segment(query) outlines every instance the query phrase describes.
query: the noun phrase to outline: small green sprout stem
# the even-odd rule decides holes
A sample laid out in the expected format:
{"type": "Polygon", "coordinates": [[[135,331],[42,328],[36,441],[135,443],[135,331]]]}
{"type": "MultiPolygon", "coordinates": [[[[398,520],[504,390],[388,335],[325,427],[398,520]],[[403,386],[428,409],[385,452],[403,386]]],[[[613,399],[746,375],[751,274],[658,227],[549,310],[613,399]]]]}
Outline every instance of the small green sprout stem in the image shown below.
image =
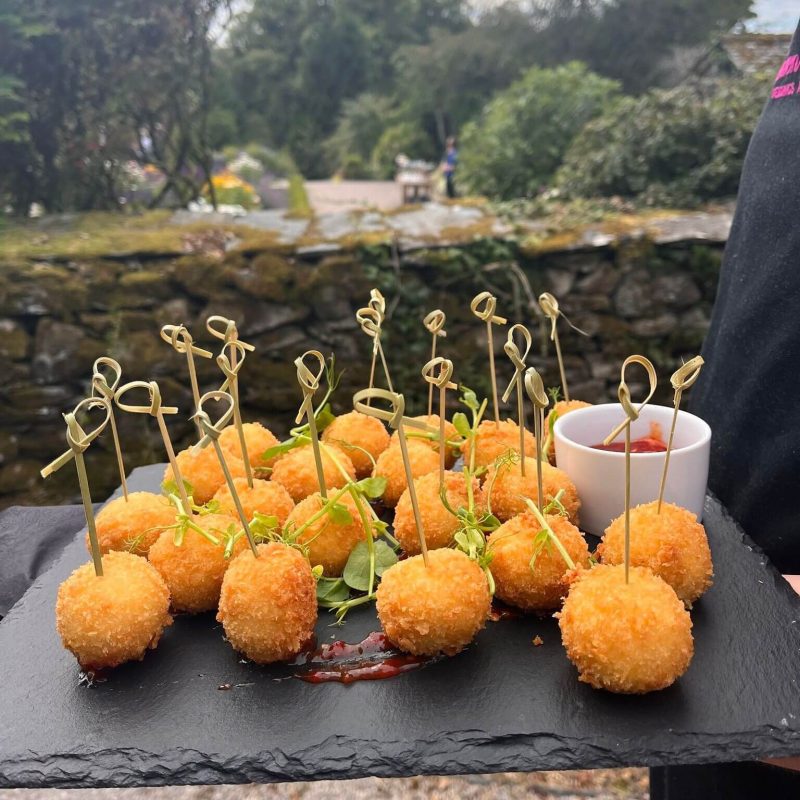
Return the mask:
{"type": "Polygon", "coordinates": [[[570,570],[575,570],[575,565],[569,554],[558,537],[549,525],[545,516],[529,498],[525,498],[525,502],[532,514],[536,517],[538,521],[547,532],[549,537],[554,544],[570,570]]]}

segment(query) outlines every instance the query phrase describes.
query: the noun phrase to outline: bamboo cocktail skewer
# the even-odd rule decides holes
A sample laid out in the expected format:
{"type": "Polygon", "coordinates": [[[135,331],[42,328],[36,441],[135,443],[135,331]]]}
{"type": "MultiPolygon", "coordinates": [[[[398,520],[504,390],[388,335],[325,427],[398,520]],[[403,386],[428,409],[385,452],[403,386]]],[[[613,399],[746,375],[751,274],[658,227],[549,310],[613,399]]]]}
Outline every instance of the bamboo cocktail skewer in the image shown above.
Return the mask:
{"type": "Polygon", "coordinates": [[[515,372],[502,397],[503,402],[507,402],[512,392],[516,386],[518,423],[520,439],[521,476],[526,477],[525,430],[525,419],[523,399],[523,374],[526,368],[525,361],[530,350],[532,342],[530,331],[523,325],[518,323],[514,325],[509,329],[504,349],[515,367],[515,372]],[[521,353],[518,346],[514,340],[514,335],[517,330],[521,333],[525,343],[525,351],[521,353]]]}
{"type": "Polygon", "coordinates": [[[676,424],[683,391],[693,385],[699,376],[705,360],[700,356],[696,356],[684,364],[671,375],[671,384],[674,390],[674,409],[667,446],[664,466],[660,483],[657,507],[657,514],[660,514],[665,490],[668,471],[676,424]]]}
{"type": "Polygon", "coordinates": [[[618,392],[618,399],[627,418],[611,432],[604,441],[605,445],[609,445],[624,428],[625,435],[625,505],[624,518],[625,526],[624,551],[625,583],[629,583],[630,541],[631,471],[631,424],[638,419],[640,412],[652,397],[657,386],[657,378],[654,366],[646,357],[639,355],[631,355],[622,363],[620,382],[618,392]],[[628,366],[634,364],[644,367],[647,373],[650,387],[649,392],[645,399],[636,408],[632,403],[629,389],[625,379],[625,372],[628,366]]]}
{"type": "Polygon", "coordinates": [[[439,442],[440,464],[439,470],[440,488],[444,486],[444,478],[447,443],[445,433],[446,401],[446,389],[458,389],[457,385],[450,380],[453,373],[453,361],[440,357],[435,357],[426,363],[422,369],[422,375],[429,384],[431,393],[435,385],[439,390],[439,442]]]}
{"type": "Polygon", "coordinates": [[[396,392],[375,388],[358,391],[353,397],[353,404],[355,410],[386,422],[397,431],[411,503],[418,535],[421,553],[426,567],[428,566],[428,552],[407,446],[404,426],[413,427],[428,430],[428,426],[424,423],[410,418],[404,417],[405,403],[403,395],[396,392]],[[374,399],[388,401],[391,406],[391,410],[371,406],[368,402],[374,399]]]}
{"type": "Polygon", "coordinates": [[[117,428],[113,406],[115,392],[121,380],[122,370],[120,365],[115,359],[108,357],[101,357],[94,362],[92,380],[92,396],[105,398],[109,404],[109,419],[124,499],[128,501],[128,490],[126,474],[120,441],[117,428]],[[103,366],[110,368],[113,373],[113,381],[109,383],[107,377],[100,371],[103,366]]]}
{"type": "Polygon", "coordinates": [[[225,343],[220,354],[216,357],[216,362],[225,376],[225,380],[219,391],[223,392],[228,391],[232,399],[233,405],[233,423],[236,429],[244,463],[246,480],[249,488],[253,488],[253,473],[249,457],[241,413],[238,379],[238,374],[244,363],[247,351],[242,342],[234,339],[225,343]],[[231,355],[226,354],[226,350],[231,350],[231,355]]]}
{"type": "Polygon", "coordinates": [[[534,409],[534,422],[536,445],[537,477],[537,506],[541,514],[544,506],[543,487],[543,469],[542,436],[544,424],[544,411],[550,403],[541,377],[536,368],[530,367],[525,374],[525,388],[534,409]]]}
{"type": "MultiPolygon", "coordinates": [[[[436,309],[425,316],[423,323],[425,327],[432,335],[432,340],[431,357],[429,363],[436,358],[437,338],[447,336],[444,326],[446,321],[446,315],[442,310],[436,309]]],[[[432,417],[433,393],[434,384],[429,382],[428,403],[427,417],[432,417]]]]}
{"type": "MultiPolygon", "coordinates": [[[[194,356],[211,359],[212,353],[193,344],[193,338],[185,325],[165,325],[161,328],[160,335],[163,340],[168,343],[180,354],[186,354],[191,390],[196,411],[200,396],[194,356]]],[[[199,422],[195,420],[199,436],[201,434],[199,422]]]]}
{"type": "Polygon", "coordinates": [[[495,314],[497,300],[489,291],[484,291],[475,296],[471,302],[470,308],[474,315],[486,323],[487,331],[487,341],[492,391],[494,416],[496,427],[499,427],[499,414],[497,384],[495,368],[492,324],[507,325],[507,319],[495,314]]]}
{"type": "Polygon", "coordinates": [[[317,427],[314,412],[313,399],[325,369],[325,358],[318,350],[308,350],[294,361],[297,371],[297,378],[303,393],[303,400],[295,419],[295,423],[299,424],[305,415],[308,421],[311,442],[320,489],[320,493],[323,500],[327,500],[327,490],[317,427]],[[318,369],[315,374],[305,363],[307,356],[318,361],[318,369]]]}
{"type": "Polygon", "coordinates": [[[90,397],[83,400],[69,413],[63,415],[67,426],[66,438],[70,449],[41,470],[41,474],[44,479],[59,469],[70,460],[74,460],[76,466],[89,537],[91,552],[96,576],[103,577],[102,555],[98,539],[89,483],[83,454],[92,442],[104,429],[109,422],[111,411],[111,401],[105,397],[90,397]],[[77,421],[77,415],[82,411],[88,411],[94,408],[103,408],[106,416],[94,429],[87,433],[77,421]]]}

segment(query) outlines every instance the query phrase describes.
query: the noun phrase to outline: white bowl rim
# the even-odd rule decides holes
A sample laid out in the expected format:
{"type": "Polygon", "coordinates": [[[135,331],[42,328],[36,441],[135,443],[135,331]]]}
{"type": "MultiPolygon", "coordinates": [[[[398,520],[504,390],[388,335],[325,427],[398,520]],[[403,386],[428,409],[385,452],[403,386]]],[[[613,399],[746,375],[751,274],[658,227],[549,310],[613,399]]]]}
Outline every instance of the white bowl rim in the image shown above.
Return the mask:
{"type": "MultiPolygon", "coordinates": [[[[580,451],[590,453],[597,457],[603,457],[621,459],[625,458],[625,452],[601,450],[578,442],[564,434],[560,429],[565,418],[580,415],[588,416],[598,409],[614,407],[621,410],[621,405],[617,403],[604,403],[577,409],[559,417],[554,424],[554,437],[559,436],[566,442],[580,451]]],[[[681,409],[678,417],[688,417],[698,421],[702,430],[702,434],[696,442],[679,448],[672,447],[671,455],[689,453],[695,450],[701,449],[707,445],[711,437],[711,428],[702,418],[681,409]]],[[[630,453],[633,458],[664,458],[666,452],[630,453]]],[[[653,404],[645,407],[644,412],[649,408],[661,408],[673,411],[672,407],[653,404]]]]}

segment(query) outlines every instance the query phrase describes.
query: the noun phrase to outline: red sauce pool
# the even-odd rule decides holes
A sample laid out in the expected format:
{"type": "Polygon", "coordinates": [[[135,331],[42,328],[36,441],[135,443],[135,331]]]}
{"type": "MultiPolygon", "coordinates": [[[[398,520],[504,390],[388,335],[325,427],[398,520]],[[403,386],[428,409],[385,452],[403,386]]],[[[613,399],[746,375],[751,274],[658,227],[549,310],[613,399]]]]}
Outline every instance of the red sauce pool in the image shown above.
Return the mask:
{"type": "MultiPolygon", "coordinates": [[[[662,435],[661,426],[653,421],[650,425],[650,430],[648,435],[631,441],[631,453],[651,453],[666,452],[667,447],[662,435]]],[[[607,445],[601,443],[590,446],[595,449],[612,452],[625,452],[625,440],[613,442],[607,445]]]]}
{"type": "MultiPolygon", "coordinates": [[[[650,453],[665,452],[667,448],[665,443],[659,439],[646,436],[631,441],[630,453],[650,453]]],[[[613,442],[607,445],[603,443],[592,445],[592,448],[605,451],[614,452],[625,452],[625,441],[621,442],[613,442]]]]}
{"type": "Polygon", "coordinates": [[[383,632],[372,632],[361,643],[351,644],[341,641],[336,641],[300,655],[293,665],[300,668],[294,673],[294,677],[307,682],[316,684],[331,682],[350,684],[357,681],[387,679],[419,668],[436,659],[403,653],[393,648],[383,632]]]}

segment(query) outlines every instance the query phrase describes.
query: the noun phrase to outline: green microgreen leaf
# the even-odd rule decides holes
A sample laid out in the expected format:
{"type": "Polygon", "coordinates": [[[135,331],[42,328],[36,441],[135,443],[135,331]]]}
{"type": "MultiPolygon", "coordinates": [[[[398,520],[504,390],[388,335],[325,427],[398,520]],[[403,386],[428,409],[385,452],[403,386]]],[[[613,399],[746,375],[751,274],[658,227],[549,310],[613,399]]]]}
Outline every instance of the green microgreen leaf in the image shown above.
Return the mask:
{"type": "MultiPolygon", "coordinates": [[[[343,572],[344,582],[350,587],[358,591],[369,591],[370,554],[366,542],[359,542],[351,553],[343,572]]],[[[379,540],[374,542],[375,574],[380,577],[386,570],[397,562],[398,558],[395,552],[385,541],[379,540]]]]}
{"type": "Polygon", "coordinates": [[[353,517],[349,510],[345,505],[331,502],[326,505],[326,513],[334,524],[341,525],[348,525],[353,523],[353,517]]]}
{"type": "Polygon", "coordinates": [[[470,436],[471,430],[467,416],[462,412],[456,412],[452,418],[452,423],[457,431],[462,437],[466,438],[470,436]]]}
{"type": "Polygon", "coordinates": [[[319,577],[317,584],[317,602],[328,605],[341,603],[349,600],[350,591],[348,586],[342,578],[335,578],[319,577]]]}
{"type": "MultiPolygon", "coordinates": [[[[167,495],[179,495],[180,493],[177,481],[174,478],[164,481],[161,485],[162,492],[167,495]]],[[[188,480],[183,479],[183,485],[187,496],[191,497],[193,494],[193,486],[188,480]]]]}
{"type": "Polygon", "coordinates": [[[355,484],[357,488],[362,494],[371,499],[376,499],[382,496],[386,488],[387,481],[385,477],[371,477],[360,480],[355,484]]]}

